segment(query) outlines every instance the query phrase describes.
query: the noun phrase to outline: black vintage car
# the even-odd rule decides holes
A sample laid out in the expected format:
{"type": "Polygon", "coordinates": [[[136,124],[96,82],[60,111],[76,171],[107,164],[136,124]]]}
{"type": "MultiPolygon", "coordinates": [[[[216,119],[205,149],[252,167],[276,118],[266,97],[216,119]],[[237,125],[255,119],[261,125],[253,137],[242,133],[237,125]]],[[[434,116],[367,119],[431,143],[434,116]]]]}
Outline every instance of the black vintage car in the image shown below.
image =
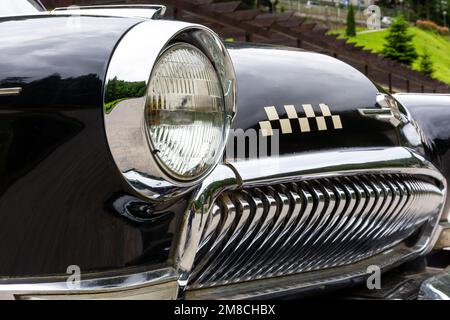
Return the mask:
{"type": "MultiPolygon", "coordinates": [[[[0,297],[6,299],[126,298],[149,299],[235,299],[309,296],[363,284],[379,270],[386,277],[402,265],[415,265],[418,295],[423,298],[444,298],[449,296],[449,272],[424,265],[423,257],[431,253],[450,264],[443,248],[450,247],[447,180],[450,176],[450,95],[388,94],[351,66],[328,56],[289,48],[231,43],[226,45],[210,30],[199,25],[160,19],[166,8],[159,6],[70,7],[47,12],[37,1],[15,0],[0,2],[0,256],[0,297]]],[[[386,298],[384,288],[375,288],[378,295],[386,298]]],[[[404,289],[388,293],[398,299],[404,289]]]]}

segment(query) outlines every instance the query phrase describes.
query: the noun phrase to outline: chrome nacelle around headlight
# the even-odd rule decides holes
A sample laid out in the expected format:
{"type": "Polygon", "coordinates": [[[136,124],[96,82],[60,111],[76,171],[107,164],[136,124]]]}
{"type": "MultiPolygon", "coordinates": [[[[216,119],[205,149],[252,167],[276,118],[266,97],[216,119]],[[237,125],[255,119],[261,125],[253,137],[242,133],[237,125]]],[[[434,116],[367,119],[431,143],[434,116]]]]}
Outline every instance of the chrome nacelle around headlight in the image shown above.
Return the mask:
{"type": "Polygon", "coordinates": [[[133,188],[148,198],[154,200],[161,200],[167,196],[172,197],[190,189],[211,171],[220,160],[226,143],[230,126],[235,113],[236,82],[233,66],[227,51],[217,36],[205,27],[184,23],[152,20],[144,22],[131,29],[120,42],[111,59],[106,77],[104,97],[105,128],[111,152],[116,164],[124,177],[133,188]],[[209,141],[204,140],[205,134],[210,128],[215,134],[208,135],[209,141]],[[179,137],[168,137],[176,131],[179,137]],[[194,128],[202,134],[191,133],[194,128]],[[185,138],[185,143],[179,143],[185,138]],[[173,67],[178,63],[179,68],[173,67]]]}

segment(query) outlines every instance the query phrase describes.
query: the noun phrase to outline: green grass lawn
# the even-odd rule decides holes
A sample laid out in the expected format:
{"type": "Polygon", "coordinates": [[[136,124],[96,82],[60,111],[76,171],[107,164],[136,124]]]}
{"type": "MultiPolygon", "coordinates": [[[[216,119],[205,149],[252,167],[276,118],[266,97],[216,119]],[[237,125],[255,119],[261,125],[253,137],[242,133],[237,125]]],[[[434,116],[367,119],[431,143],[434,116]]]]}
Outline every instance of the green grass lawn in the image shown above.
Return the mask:
{"type": "MultiPolygon", "coordinates": [[[[410,27],[409,32],[415,35],[413,41],[418,53],[421,54],[426,47],[432,59],[435,72],[432,76],[446,83],[450,84],[450,36],[442,36],[430,31],[425,31],[415,27],[410,27]]],[[[373,51],[373,52],[380,53],[383,47],[385,41],[384,38],[387,33],[387,29],[376,31],[377,32],[359,33],[354,37],[350,37],[349,42],[355,43],[373,51]]],[[[345,30],[338,30],[330,32],[340,34],[340,37],[344,38],[345,30]]],[[[418,70],[419,60],[416,60],[413,65],[413,69],[418,70]]]]}

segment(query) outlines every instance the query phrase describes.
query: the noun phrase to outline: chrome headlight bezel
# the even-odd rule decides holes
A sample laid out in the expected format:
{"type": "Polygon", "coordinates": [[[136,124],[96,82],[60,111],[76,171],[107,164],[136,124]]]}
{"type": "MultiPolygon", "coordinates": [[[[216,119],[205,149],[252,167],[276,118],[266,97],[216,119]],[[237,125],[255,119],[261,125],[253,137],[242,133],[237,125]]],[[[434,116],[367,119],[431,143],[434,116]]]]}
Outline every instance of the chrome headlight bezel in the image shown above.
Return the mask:
{"type": "Polygon", "coordinates": [[[133,189],[150,200],[161,201],[178,196],[198,185],[202,179],[208,175],[220,161],[220,158],[200,175],[190,179],[179,179],[168,172],[155,156],[150,145],[147,134],[145,116],[147,93],[153,69],[159,58],[167,48],[179,42],[186,43],[194,46],[207,56],[217,73],[223,90],[225,102],[224,119],[224,143],[220,147],[218,153],[223,154],[229,130],[236,111],[236,78],[230,56],[218,36],[208,28],[202,26],[179,22],[156,20],[151,20],[139,24],[130,30],[122,39],[116,48],[111,58],[106,77],[104,91],[104,116],[105,128],[108,144],[115,163],[124,178],[133,189]],[[126,86],[136,86],[133,94],[125,93],[120,89],[126,86]]]}

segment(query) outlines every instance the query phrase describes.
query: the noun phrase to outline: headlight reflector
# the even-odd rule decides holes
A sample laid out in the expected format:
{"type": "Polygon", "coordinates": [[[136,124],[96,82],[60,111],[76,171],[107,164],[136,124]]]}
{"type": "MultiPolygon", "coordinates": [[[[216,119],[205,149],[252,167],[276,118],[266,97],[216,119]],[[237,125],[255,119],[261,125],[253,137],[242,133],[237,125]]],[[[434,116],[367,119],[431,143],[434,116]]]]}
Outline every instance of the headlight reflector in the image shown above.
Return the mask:
{"type": "Polygon", "coordinates": [[[146,111],[146,116],[148,136],[152,151],[159,164],[174,178],[180,180],[192,180],[199,177],[215,164],[221,155],[225,141],[226,121],[224,96],[221,84],[215,69],[209,59],[202,51],[187,43],[178,43],[170,47],[163,52],[154,66],[148,89],[146,111]]]}

